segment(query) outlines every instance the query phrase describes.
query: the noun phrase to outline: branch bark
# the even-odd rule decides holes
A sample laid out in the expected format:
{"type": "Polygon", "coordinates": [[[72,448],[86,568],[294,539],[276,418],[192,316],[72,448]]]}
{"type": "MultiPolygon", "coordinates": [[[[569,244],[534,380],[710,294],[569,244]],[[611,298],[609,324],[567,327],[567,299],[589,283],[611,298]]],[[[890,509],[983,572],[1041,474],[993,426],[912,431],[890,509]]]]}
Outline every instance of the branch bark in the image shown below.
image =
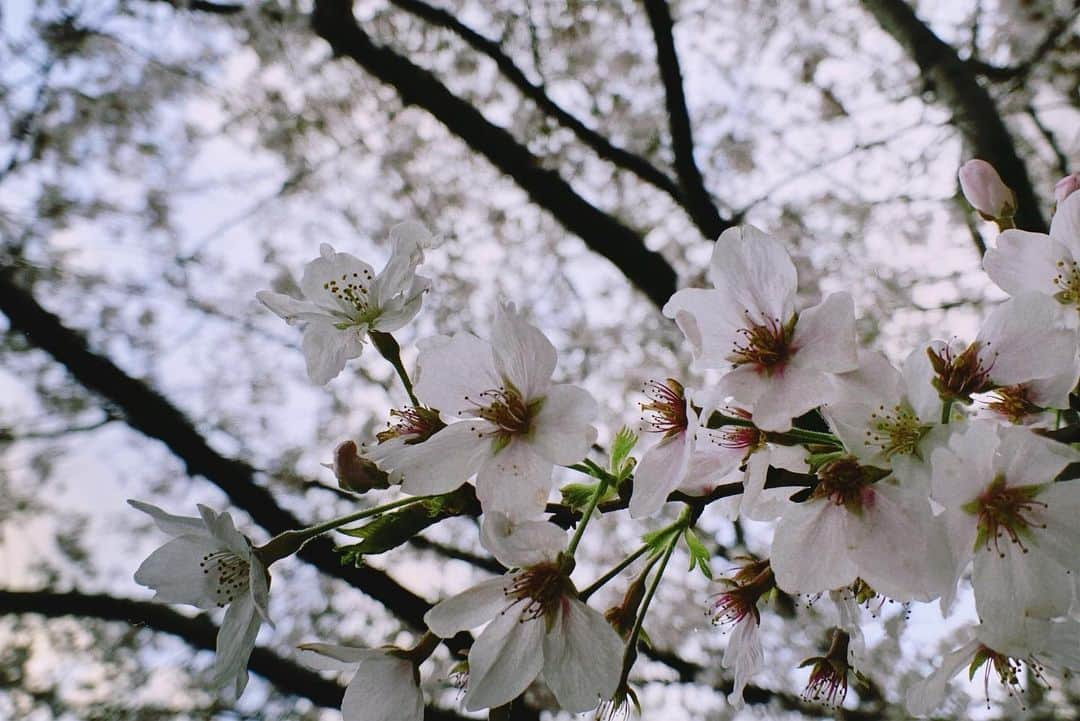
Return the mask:
{"type": "Polygon", "coordinates": [[[540,207],[546,210],[570,232],[581,237],[589,248],[611,261],[630,281],[660,308],[676,289],[676,273],[661,255],[647,249],[640,233],[585,200],[555,171],[543,167],[541,161],[504,129],[489,122],[477,108],[450,92],[434,75],[388,48],[375,45],[357,23],[350,0],[316,0],[311,22],[316,33],[329,43],[335,54],[350,58],[370,74],[395,89],[405,105],[415,105],[427,111],[470,147],[511,178],[540,207]]]}
{"type": "Polygon", "coordinates": [[[533,101],[537,107],[575,134],[577,138],[602,158],[621,168],[633,173],[642,180],[665,192],[681,205],[686,204],[679,187],[667,174],[643,157],[613,144],[609,139],[587,126],[583,122],[556,103],[546,92],[542,86],[532,82],[497,42],[482,35],[460,21],[450,12],[418,0],[390,0],[394,5],[434,25],[451,31],[475,50],[490,58],[506,79],[526,97],[533,101]]]}
{"type": "Polygon", "coordinates": [[[704,179],[694,157],[694,144],[691,124],[683,86],[683,80],[673,35],[674,23],[666,0],[643,0],[654,37],[660,74],[664,89],[676,169],[682,189],[686,198],[686,206],[695,223],[709,239],[714,239],[734,223],[722,218],[705,186],[704,179]]]}
{"type": "MultiPolygon", "coordinates": [[[[124,623],[176,636],[196,648],[214,650],[218,628],[206,615],[188,617],[158,603],[119,598],[107,595],[48,591],[14,591],[0,590],[0,614],[33,614],[51,618],[72,616],[124,623]]],[[[344,687],[261,646],[256,646],[251,655],[249,669],[269,682],[282,692],[307,699],[319,706],[336,709],[341,704],[344,687]]],[[[426,721],[464,721],[462,716],[428,706],[425,716],[426,721]]]]}
{"type": "Polygon", "coordinates": [[[1046,233],[1047,225],[1025,164],[1018,155],[1014,141],[989,93],[979,82],[970,65],[960,58],[955,48],[943,41],[921,20],[904,0],[861,0],[862,4],[876,19],[882,28],[902,46],[918,66],[923,80],[952,114],[951,123],[960,131],[974,156],[988,161],[997,169],[1005,183],[1016,193],[1019,207],[1014,220],[1020,229],[1046,233]]]}

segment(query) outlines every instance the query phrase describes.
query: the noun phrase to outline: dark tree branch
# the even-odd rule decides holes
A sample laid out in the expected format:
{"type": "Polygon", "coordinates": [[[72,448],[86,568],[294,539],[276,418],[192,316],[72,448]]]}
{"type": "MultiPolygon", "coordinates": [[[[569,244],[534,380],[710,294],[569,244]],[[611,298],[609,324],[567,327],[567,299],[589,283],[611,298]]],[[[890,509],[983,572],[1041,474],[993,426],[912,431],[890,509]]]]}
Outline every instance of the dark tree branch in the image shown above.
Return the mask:
{"type": "Polygon", "coordinates": [[[658,66],[664,89],[676,169],[686,200],[686,208],[696,224],[708,238],[715,239],[726,229],[733,225],[731,221],[723,219],[706,188],[704,180],[694,157],[694,144],[690,119],[683,87],[683,80],[673,36],[673,20],[666,0],[643,0],[655,40],[658,66]]]}
{"type": "Polygon", "coordinates": [[[1016,193],[1019,207],[1014,220],[1019,228],[1035,232],[1046,232],[1047,225],[1025,165],[1018,154],[1013,139],[988,91],[981,85],[971,67],[961,59],[954,48],[940,39],[915,13],[904,0],[861,0],[863,5],[886,31],[904,48],[918,66],[924,82],[952,113],[951,123],[960,131],[974,156],[990,162],[997,169],[1005,183],[1016,193]]]}
{"type": "MultiPolygon", "coordinates": [[[[180,614],[161,604],[114,597],[100,594],[85,594],[77,592],[29,591],[0,591],[0,614],[33,614],[53,618],[72,616],[118,622],[176,636],[196,648],[214,650],[218,628],[206,615],[191,617],[180,614]]],[[[341,703],[345,688],[294,662],[284,658],[267,648],[257,646],[252,653],[248,667],[251,671],[267,680],[280,691],[307,699],[319,706],[336,709],[341,703]]],[[[458,714],[428,706],[425,716],[426,721],[464,721],[458,714]]]]}
{"type": "MultiPolygon", "coordinates": [[[[106,357],[91,351],[83,335],[64,326],[58,318],[38,304],[31,294],[16,283],[14,269],[0,266],[0,311],[6,315],[13,330],[24,333],[30,342],[48,353],[68,370],[75,379],[88,389],[101,395],[122,411],[128,424],[145,435],[163,442],[185,465],[189,475],[203,476],[226,493],[232,504],[245,511],[269,533],[274,534],[306,525],[278,504],[269,490],[256,482],[257,471],[245,462],[225,457],[213,449],[196,429],[190,419],[146,383],[129,376],[106,357]]],[[[431,605],[427,601],[400,585],[384,572],[367,566],[359,568],[341,564],[331,542],[324,537],[309,542],[298,555],[327,575],[344,580],[386,606],[390,611],[415,628],[424,628],[422,617],[431,605]]],[[[469,642],[464,636],[449,645],[460,648],[469,642]]]]}
{"type": "Polygon", "coordinates": [[[538,206],[546,210],[569,231],[581,237],[589,248],[610,260],[629,280],[658,306],[662,306],[676,289],[676,274],[661,255],[647,249],[640,234],[582,198],[556,171],[544,168],[541,161],[504,129],[489,122],[477,108],[452,93],[432,74],[388,48],[375,45],[356,22],[350,0],[317,0],[312,17],[314,30],[328,42],[335,54],[350,58],[376,78],[394,88],[405,105],[415,105],[429,112],[470,147],[515,181],[538,206]]]}
{"type": "Polygon", "coordinates": [[[686,205],[679,187],[669,176],[643,157],[615,145],[603,135],[590,128],[551,99],[542,86],[532,82],[508,54],[504,52],[499,43],[482,35],[460,21],[450,12],[418,0],[390,0],[394,5],[434,25],[448,30],[457,35],[471,47],[493,60],[503,76],[525,96],[535,103],[537,107],[574,133],[577,138],[604,159],[623,169],[630,171],[642,180],[665,192],[681,205],[686,205]]]}
{"type": "Polygon", "coordinates": [[[1068,15],[1057,18],[1048,31],[1044,38],[1029,57],[1021,62],[1007,66],[996,66],[979,60],[974,57],[965,62],[976,73],[994,81],[1005,81],[1017,79],[1021,79],[1029,74],[1057,45],[1061,38],[1072,26],[1079,12],[1074,11],[1068,15]]]}

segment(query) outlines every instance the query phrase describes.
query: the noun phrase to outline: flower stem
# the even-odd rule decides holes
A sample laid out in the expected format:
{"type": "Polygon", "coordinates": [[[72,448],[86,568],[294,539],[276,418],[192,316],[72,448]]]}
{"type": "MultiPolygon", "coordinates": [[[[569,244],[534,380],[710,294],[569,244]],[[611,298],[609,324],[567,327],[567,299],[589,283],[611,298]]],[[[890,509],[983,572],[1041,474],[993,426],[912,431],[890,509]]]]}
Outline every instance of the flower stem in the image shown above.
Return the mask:
{"type": "Polygon", "coordinates": [[[942,403],[941,420],[941,424],[949,424],[951,417],[951,411],[953,404],[953,399],[944,399],[942,403]]]}
{"type": "Polygon", "coordinates": [[[400,357],[400,347],[391,334],[375,331],[369,331],[369,335],[374,345],[379,352],[393,367],[397,373],[411,402],[414,407],[419,407],[420,403],[415,395],[411,381],[400,357]]]}
{"type": "Polygon", "coordinates": [[[584,531],[599,501],[607,491],[610,476],[605,473],[599,480],[580,521],[570,542],[565,552],[566,557],[573,558],[584,531]]]}
{"type": "Polygon", "coordinates": [[[266,544],[256,547],[254,551],[266,566],[295,553],[308,541],[317,536],[351,522],[378,515],[394,509],[414,504],[428,499],[433,496],[414,496],[401,499],[379,506],[347,514],[307,528],[284,531],[270,539],[266,544]]]}
{"type": "Polygon", "coordinates": [[[648,544],[644,544],[608,571],[579,593],[580,598],[584,603],[594,593],[619,574],[649,550],[650,546],[648,544]]]}
{"type": "MultiPolygon", "coordinates": [[[[682,532],[673,532],[671,537],[659,562],[641,604],[640,610],[629,635],[624,657],[622,678],[620,683],[625,683],[628,677],[629,672],[637,658],[637,646],[647,612],[671,557],[682,536],[682,532]]],[[[690,512],[688,508],[683,513],[675,525],[688,527],[690,520],[690,512]]]]}

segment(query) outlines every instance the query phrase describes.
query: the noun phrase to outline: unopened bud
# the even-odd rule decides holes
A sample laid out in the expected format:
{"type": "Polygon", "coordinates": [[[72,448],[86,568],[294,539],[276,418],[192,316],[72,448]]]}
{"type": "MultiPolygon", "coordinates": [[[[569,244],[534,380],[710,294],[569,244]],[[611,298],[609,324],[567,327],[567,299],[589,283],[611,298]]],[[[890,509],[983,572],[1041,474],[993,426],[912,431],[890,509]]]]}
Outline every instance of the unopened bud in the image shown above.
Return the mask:
{"type": "Polygon", "coordinates": [[[985,220],[996,220],[1012,218],[1016,209],[1016,202],[1014,193],[1002,180],[999,174],[991,164],[983,160],[974,159],[963,164],[958,172],[959,180],[965,198],[980,214],[985,220]]]}
{"type": "Polygon", "coordinates": [[[1057,203],[1061,203],[1071,194],[1080,188],[1080,172],[1074,172],[1058,181],[1055,185],[1054,192],[1054,196],[1057,203]]]}
{"type": "Polygon", "coordinates": [[[346,440],[339,444],[334,451],[334,459],[333,464],[327,464],[333,471],[337,479],[340,488],[357,493],[363,493],[376,488],[389,488],[389,482],[387,474],[383,471],[372,461],[359,455],[357,444],[351,440],[346,440]]]}

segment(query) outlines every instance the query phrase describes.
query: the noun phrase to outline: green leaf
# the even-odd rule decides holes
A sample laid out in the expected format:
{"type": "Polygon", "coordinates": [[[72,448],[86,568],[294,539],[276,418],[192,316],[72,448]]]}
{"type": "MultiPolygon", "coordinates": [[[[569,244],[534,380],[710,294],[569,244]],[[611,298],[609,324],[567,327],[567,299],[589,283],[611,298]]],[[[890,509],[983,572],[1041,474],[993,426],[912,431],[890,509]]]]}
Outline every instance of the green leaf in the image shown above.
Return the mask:
{"type": "Polygon", "coordinates": [[[633,468],[634,462],[628,457],[638,441],[637,435],[627,426],[623,426],[616,434],[612,442],[610,454],[610,471],[620,481],[628,477],[633,468]]]}
{"type": "Polygon", "coordinates": [[[686,542],[690,558],[690,564],[687,570],[693,570],[696,565],[701,572],[707,579],[712,580],[713,577],[709,561],[711,557],[707,549],[691,528],[687,529],[684,534],[684,538],[686,542]]]}
{"type": "Polygon", "coordinates": [[[358,566],[363,563],[363,556],[379,554],[400,546],[426,528],[435,524],[446,518],[463,515],[476,500],[471,486],[464,486],[454,492],[415,503],[377,517],[361,526],[348,529],[338,529],[343,534],[361,539],[358,543],[338,547],[342,564],[352,563],[358,566]]]}

